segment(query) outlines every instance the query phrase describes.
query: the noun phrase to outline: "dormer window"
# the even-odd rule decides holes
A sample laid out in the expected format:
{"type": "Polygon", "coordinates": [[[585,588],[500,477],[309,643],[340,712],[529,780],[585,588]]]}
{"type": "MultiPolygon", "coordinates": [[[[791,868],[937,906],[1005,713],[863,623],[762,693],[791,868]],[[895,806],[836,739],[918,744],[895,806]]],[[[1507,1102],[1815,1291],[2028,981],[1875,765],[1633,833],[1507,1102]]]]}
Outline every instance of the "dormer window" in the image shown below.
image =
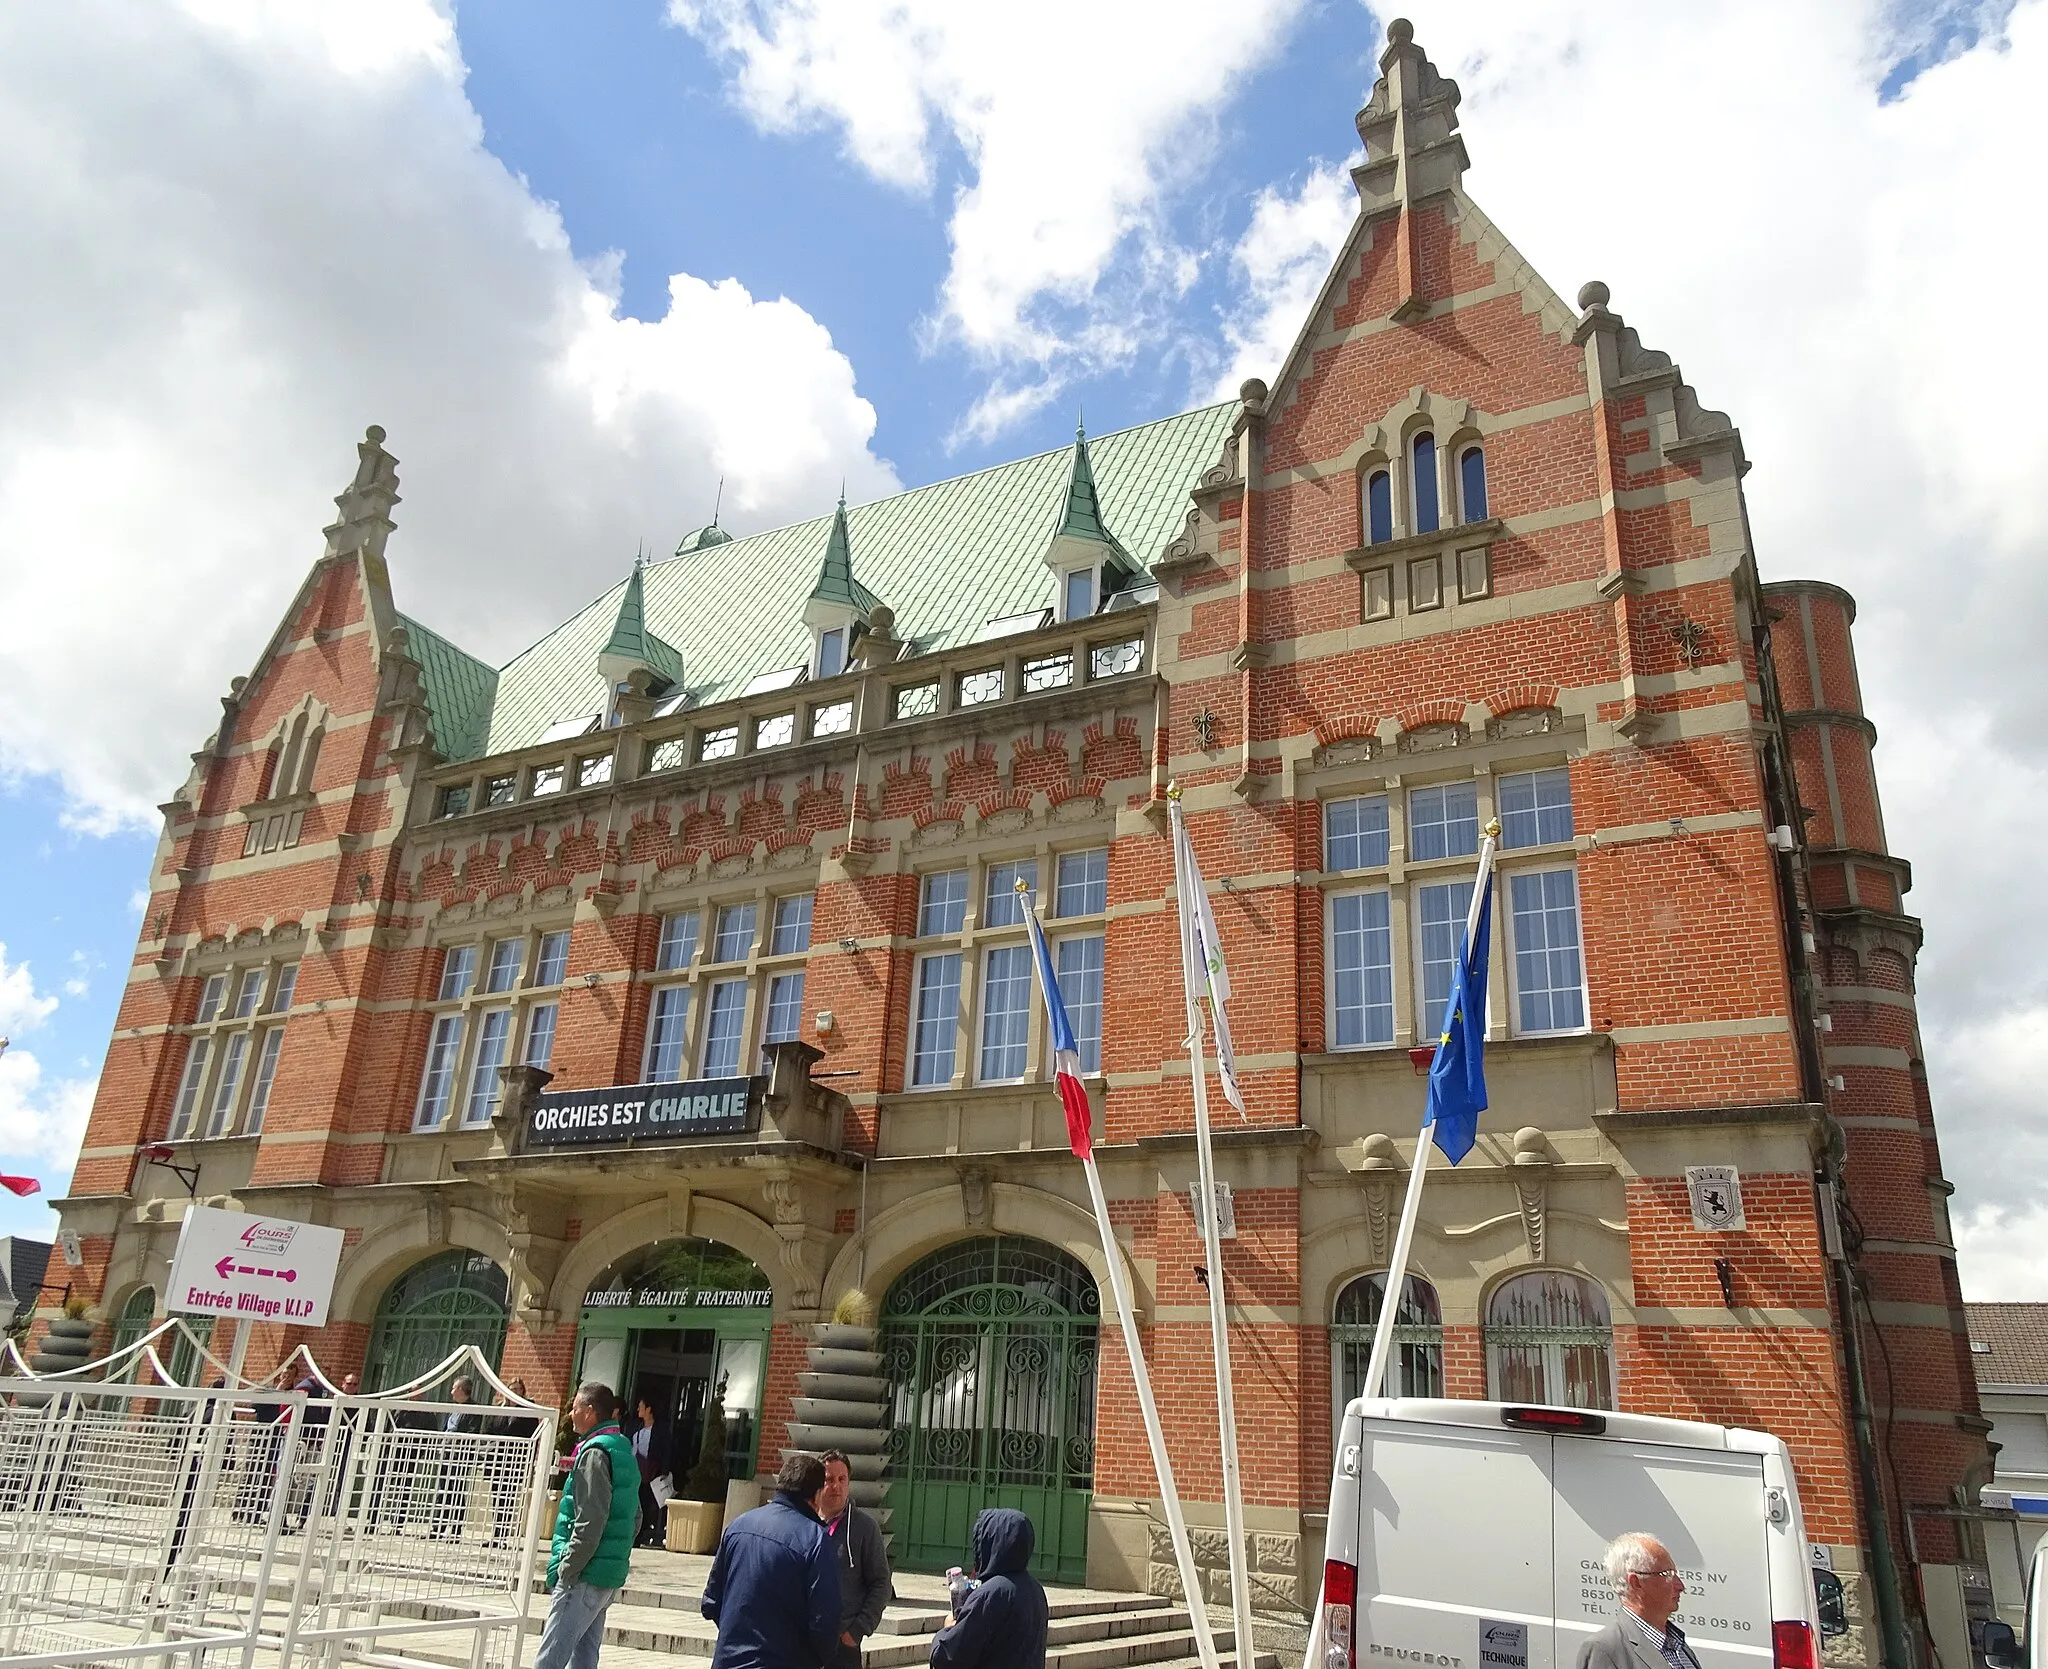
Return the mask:
{"type": "Polygon", "coordinates": [[[1069,569],[1064,575],[1062,597],[1062,620],[1068,622],[1079,621],[1090,617],[1095,613],[1097,604],[1096,590],[1098,574],[1094,568],[1069,569]]]}
{"type": "Polygon", "coordinates": [[[835,677],[845,670],[847,662],[847,642],[850,628],[838,626],[819,633],[815,676],[821,680],[835,677]]]}

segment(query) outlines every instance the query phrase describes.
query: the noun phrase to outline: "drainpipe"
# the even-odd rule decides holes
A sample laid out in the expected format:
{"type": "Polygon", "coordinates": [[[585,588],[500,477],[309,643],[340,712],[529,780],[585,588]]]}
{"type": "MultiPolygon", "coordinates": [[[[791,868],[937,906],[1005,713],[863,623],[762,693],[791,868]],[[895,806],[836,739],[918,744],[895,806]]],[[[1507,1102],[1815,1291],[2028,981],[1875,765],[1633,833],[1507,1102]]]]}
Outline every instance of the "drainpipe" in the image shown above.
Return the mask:
{"type": "Polygon", "coordinates": [[[1248,379],[1239,392],[1244,409],[1239,445],[1243,488],[1240,533],[1239,657],[1241,662],[1240,763],[1237,791],[1248,799],[1253,789],[1252,735],[1254,711],[1254,674],[1264,657],[1264,646],[1257,641],[1253,585],[1253,510],[1258,471],[1258,445],[1268,388],[1261,379],[1248,379]]]}

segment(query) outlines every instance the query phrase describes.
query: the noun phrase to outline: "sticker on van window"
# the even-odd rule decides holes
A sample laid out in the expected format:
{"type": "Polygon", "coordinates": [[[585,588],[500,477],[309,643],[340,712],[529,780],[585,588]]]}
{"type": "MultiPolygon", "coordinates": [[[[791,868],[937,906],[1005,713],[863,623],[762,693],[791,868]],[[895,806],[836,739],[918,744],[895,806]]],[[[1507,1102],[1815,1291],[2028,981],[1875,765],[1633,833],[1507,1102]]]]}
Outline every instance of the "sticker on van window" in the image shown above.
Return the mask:
{"type": "Polygon", "coordinates": [[[1479,1644],[1478,1661],[1481,1669],[1528,1669],[1528,1624],[1482,1618],[1479,1624],[1479,1644]]]}

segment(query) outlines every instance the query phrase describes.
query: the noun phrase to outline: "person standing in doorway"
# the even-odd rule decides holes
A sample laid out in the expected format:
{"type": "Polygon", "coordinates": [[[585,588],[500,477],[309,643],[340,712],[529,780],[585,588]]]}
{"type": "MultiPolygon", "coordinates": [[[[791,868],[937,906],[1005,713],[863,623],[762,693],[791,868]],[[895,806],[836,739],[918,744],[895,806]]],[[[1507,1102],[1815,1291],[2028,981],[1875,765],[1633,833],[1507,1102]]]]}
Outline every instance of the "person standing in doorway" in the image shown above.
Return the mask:
{"type": "MultiPolygon", "coordinates": [[[[457,1452],[441,1462],[433,1521],[436,1539],[460,1540],[467,1511],[468,1500],[477,1467],[472,1444],[451,1445],[457,1452]]],[[[474,1405],[474,1383],[467,1375],[454,1379],[450,1393],[454,1407],[441,1421],[441,1429],[450,1437],[472,1435],[482,1431],[482,1417],[474,1405]]]]}
{"type": "Polygon", "coordinates": [[[1660,1539],[1643,1532],[1625,1532],[1608,1544],[1603,1560],[1610,1585],[1617,1597],[1620,1611],[1613,1622],[1581,1644],[1576,1669],[1701,1669],[1698,1660],[1674,1617],[1687,1589],[1670,1553],[1660,1539]]]}
{"type": "Polygon", "coordinates": [[[1015,1509],[993,1508],[982,1510],[973,1527],[971,1541],[977,1585],[962,1599],[933,1640],[929,1660],[934,1669],[1045,1669],[1050,1607],[1043,1589],[1027,1569],[1035,1544],[1035,1530],[1028,1516],[1015,1509]]]}
{"type": "Polygon", "coordinates": [[[825,1486],[825,1466],[817,1455],[795,1450],[787,1456],[777,1476],[775,1496],[766,1504],[741,1515],[725,1528],[702,1598],[701,1613],[719,1627],[710,1669],[822,1669],[834,1661],[841,1632],[841,1592],[835,1561],[817,1508],[825,1486]]]}
{"type": "Polygon", "coordinates": [[[852,1484],[849,1458],[838,1450],[824,1453],[825,1483],[819,1499],[819,1511],[838,1573],[841,1601],[839,1642],[832,1669],[860,1669],[861,1641],[876,1631],[892,1594],[891,1570],[883,1537],[877,1522],[851,1501],[852,1484]]]}
{"type": "MultiPolygon", "coordinates": [[[[513,1452],[507,1443],[489,1457],[488,1473],[492,1502],[492,1546],[502,1546],[519,1539],[518,1500],[533,1471],[531,1457],[523,1451],[513,1452]]],[[[499,1406],[507,1411],[483,1417],[483,1432],[493,1437],[525,1440],[532,1436],[538,1424],[534,1416],[513,1411],[510,1399],[500,1399],[499,1406]]],[[[514,1378],[508,1387],[512,1397],[524,1402],[527,1397],[524,1378],[514,1378]]]]}
{"type": "Polygon", "coordinates": [[[570,1422],[578,1440],[557,1515],[547,1576],[552,1597],[532,1669],[595,1669],[602,1643],[604,1614],[627,1580],[637,1528],[637,1463],[630,1444],[620,1429],[616,1394],[604,1384],[588,1382],[580,1386],[570,1406],[570,1422]]]}
{"type": "Polygon", "coordinates": [[[656,1549],[665,1543],[665,1506],[655,1487],[656,1479],[666,1477],[670,1465],[667,1441],[657,1425],[655,1405],[650,1395],[643,1391],[635,1399],[636,1424],[631,1440],[640,1471],[639,1509],[641,1516],[641,1527],[637,1545],[656,1549]]]}

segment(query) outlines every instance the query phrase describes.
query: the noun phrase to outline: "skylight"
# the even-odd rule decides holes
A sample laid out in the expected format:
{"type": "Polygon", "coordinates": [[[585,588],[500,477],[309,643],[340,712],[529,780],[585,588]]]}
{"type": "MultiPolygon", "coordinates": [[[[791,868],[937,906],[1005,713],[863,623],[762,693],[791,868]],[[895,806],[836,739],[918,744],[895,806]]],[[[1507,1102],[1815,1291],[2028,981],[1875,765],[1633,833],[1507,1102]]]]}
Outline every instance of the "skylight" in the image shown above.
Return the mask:
{"type": "Polygon", "coordinates": [[[991,619],[978,628],[969,641],[977,643],[1040,630],[1051,623],[1053,614],[1052,608],[1039,608],[1025,612],[991,619]]]}
{"type": "Polygon", "coordinates": [[[685,689],[678,688],[662,698],[654,707],[650,716],[657,719],[669,716],[682,708],[688,700],[689,692],[685,689]]]}
{"type": "Polygon", "coordinates": [[[539,739],[542,743],[558,741],[581,736],[596,728],[601,717],[600,713],[589,713],[573,717],[554,720],[539,739]]]}
{"type": "Polygon", "coordinates": [[[793,666],[760,673],[751,678],[740,692],[742,697],[791,688],[807,676],[808,666],[805,662],[793,666]]]}

